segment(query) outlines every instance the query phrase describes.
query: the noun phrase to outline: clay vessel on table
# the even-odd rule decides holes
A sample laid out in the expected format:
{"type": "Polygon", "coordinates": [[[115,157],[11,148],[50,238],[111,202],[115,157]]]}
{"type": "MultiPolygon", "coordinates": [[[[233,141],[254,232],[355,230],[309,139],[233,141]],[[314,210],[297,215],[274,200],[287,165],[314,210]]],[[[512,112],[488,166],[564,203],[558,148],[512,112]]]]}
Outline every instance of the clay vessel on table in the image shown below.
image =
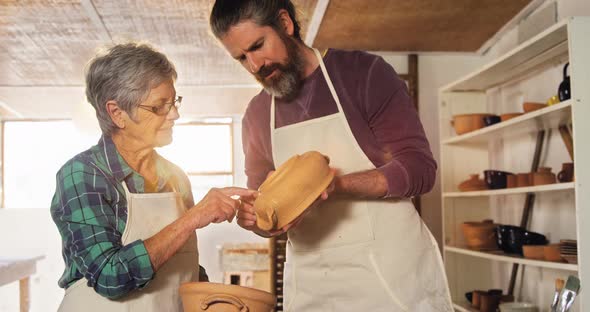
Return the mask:
{"type": "Polygon", "coordinates": [[[494,116],[491,114],[480,113],[476,114],[469,114],[457,115],[453,116],[452,124],[455,130],[455,132],[459,135],[463,134],[483,128],[486,126],[484,119],[484,117],[489,116],[494,116]]]}
{"type": "Polygon", "coordinates": [[[335,175],[328,165],[329,159],[318,152],[311,151],[303,154],[294,156],[281,165],[259,188],[260,193],[254,204],[255,211],[257,218],[257,226],[261,229],[267,231],[281,228],[293,221],[313,203],[330,184],[335,175]]]}
{"type": "Polygon", "coordinates": [[[487,190],[488,188],[487,184],[481,179],[479,179],[479,174],[471,174],[469,179],[462,182],[458,185],[458,189],[463,192],[470,191],[472,191],[487,190]]]}
{"type": "Polygon", "coordinates": [[[268,312],[273,311],[277,299],[272,294],[262,290],[234,285],[227,285],[215,283],[203,282],[183,283],[178,290],[182,299],[183,307],[184,312],[199,312],[203,311],[212,312],[268,312]]]}
{"type": "Polygon", "coordinates": [[[563,183],[566,182],[572,182],[574,179],[574,164],[572,163],[563,163],[562,166],[562,170],[557,174],[558,181],[563,183]]]}
{"type": "Polygon", "coordinates": [[[466,242],[468,248],[476,250],[493,250],[497,249],[496,240],[496,230],[497,224],[495,224],[490,220],[485,220],[482,222],[463,222],[462,227],[463,232],[466,242]]]}
{"type": "Polygon", "coordinates": [[[548,105],[544,103],[530,102],[524,102],[523,105],[523,109],[525,113],[531,112],[537,110],[547,107],[548,105]]]}
{"type": "Polygon", "coordinates": [[[533,175],[533,185],[541,185],[552,184],[556,182],[556,178],[555,174],[551,172],[551,168],[547,167],[539,167],[537,173],[536,171],[533,175]]]}
{"type": "Polygon", "coordinates": [[[506,187],[509,188],[513,188],[518,187],[517,182],[517,176],[515,175],[507,175],[506,178],[506,187]]]}

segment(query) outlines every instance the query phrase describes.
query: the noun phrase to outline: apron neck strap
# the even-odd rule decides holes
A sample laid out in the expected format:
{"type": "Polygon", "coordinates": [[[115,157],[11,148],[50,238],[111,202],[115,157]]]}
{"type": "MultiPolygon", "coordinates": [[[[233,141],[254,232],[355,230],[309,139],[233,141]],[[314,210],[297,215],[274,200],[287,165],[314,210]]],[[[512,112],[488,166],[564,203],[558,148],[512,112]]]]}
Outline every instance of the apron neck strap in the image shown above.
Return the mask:
{"type": "MultiPolygon", "coordinates": [[[[343,112],[343,110],[337,94],[334,87],[324,63],[321,54],[317,49],[313,48],[314,53],[318,60],[321,70],[326,81],[332,96],[337,105],[339,114],[343,112]]],[[[272,130],[276,129],[275,116],[275,96],[271,94],[270,125],[270,129],[272,130]]]]}

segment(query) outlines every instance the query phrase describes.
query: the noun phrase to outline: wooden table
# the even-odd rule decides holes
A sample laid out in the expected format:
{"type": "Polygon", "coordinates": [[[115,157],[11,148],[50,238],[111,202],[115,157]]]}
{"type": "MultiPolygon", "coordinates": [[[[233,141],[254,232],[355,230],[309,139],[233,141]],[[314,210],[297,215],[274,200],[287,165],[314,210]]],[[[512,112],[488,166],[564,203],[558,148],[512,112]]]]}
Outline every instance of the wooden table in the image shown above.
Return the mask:
{"type": "Polygon", "coordinates": [[[14,282],[19,281],[20,312],[28,312],[30,299],[29,288],[29,280],[32,275],[36,273],[36,265],[38,261],[44,258],[44,256],[26,257],[14,257],[0,256],[0,286],[2,286],[14,282]]]}

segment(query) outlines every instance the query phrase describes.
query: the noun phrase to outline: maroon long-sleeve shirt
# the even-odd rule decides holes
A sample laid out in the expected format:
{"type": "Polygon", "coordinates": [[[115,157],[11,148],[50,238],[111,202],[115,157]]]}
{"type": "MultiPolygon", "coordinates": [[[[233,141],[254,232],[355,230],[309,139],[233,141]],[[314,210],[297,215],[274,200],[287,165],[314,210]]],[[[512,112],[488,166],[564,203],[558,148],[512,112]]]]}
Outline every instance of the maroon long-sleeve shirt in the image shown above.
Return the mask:
{"type": "MultiPolygon", "coordinates": [[[[422,194],[431,190],[434,184],[437,166],[432,154],[418,115],[409,96],[405,82],[398,77],[394,69],[379,56],[359,51],[346,51],[330,49],[324,57],[326,67],[339,98],[346,118],[360,147],[375,166],[386,177],[388,185],[388,197],[408,197],[422,194]]],[[[272,156],[270,132],[270,114],[271,96],[262,90],[250,102],[243,119],[243,148],[245,155],[245,171],[248,178],[248,188],[257,189],[265,179],[269,171],[276,169],[272,156]]],[[[277,128],[336,113],[338,109],[319,66],[316,70],[305,79],[302,89],[297,98],[287,103],[277,98],[275,123],[277,128]]]]}

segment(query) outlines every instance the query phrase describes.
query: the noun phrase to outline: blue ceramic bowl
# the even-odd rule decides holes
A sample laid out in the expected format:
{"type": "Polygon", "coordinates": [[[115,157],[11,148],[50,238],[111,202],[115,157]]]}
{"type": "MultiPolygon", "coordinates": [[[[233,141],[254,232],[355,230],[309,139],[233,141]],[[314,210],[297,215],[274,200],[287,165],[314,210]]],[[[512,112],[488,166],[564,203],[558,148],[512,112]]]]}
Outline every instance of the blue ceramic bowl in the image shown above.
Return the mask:
{"type": "Polygon", "coordinates": [[[501,117],[496,115],[490,115],[492,116],[487,116],[482,119],[484,119],[484,123],[486,126],[490,126],[497,123],[501,122],[501,117]]]}
{"type": "Polygon", "coordinates": [[[507,176],[510,175],[514,175],[512,174],[513,173],[496,170],[485,170],[484,172],[484,176],[486,184],[487,184],[490,189],[503,189],[507,187],[507,176]]]}

